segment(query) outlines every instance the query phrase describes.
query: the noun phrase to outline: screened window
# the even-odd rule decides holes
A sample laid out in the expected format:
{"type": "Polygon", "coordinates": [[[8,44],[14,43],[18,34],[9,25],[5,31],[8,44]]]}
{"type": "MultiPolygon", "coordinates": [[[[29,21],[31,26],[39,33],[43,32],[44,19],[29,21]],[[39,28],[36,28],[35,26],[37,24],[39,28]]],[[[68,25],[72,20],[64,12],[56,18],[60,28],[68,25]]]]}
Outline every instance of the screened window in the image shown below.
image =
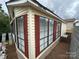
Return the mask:
{"type": "Polygon", "coordinates": [[[48,23],[46,18],[44,17],[40,17],[40,50],[42,50],[46,48],[47,46],[47,38],[48,34],[47,36],[48,33],[47,32],[48,28],[47,30],[48,23]]]}
{"type": "Polygon", "coordinates": [[[57,27],[56,34],[56,38],[60,37],[61,25],[61,23],[59,22],[57,22],[57,27]]]}
{"type": "Polygon", "coordinates": [[[17,36],[18,40],[18,44],[17,42],[18,45],[17,45],[19,49],[23,52],[24,52],[24,20],[22,15],[20,18],[19,16],[16,20],[17,24],[17,34],[18,38],[17,36]]]}
{"type": "Polygon", "coordinates": [[[49,20],[49,44],[53,42],[53,20],[49,20]]]}
{"type": "Polygon", "coordinates": [[[40,17],[40,51],[42,51],[47,47],[53,42],[53,20],[49,20],[45,17],[40,17]]]}

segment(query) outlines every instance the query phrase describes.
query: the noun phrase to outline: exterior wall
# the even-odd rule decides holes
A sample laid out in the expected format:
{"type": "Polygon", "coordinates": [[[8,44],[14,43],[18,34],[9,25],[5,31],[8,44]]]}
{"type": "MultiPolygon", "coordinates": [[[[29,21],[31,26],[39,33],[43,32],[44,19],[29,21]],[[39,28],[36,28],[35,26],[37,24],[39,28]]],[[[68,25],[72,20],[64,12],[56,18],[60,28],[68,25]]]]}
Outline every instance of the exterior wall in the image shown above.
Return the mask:
{"type": "MultiPolygon", "coordinates": [[[[27,20],[28,26],[27,24],[28,30],[28,48],[29,52],[28,50],[29,54],[28,52],[29,56],[29,59],[35,59],[35,27],[34,23],[35,25],[34,20],[34,15],[30,9],[28,8],[23,7],[21,8],[22,7],[18,7],[14,9],[15,17],[15,18],[20,16],[23,15],[27,14],[27,20]],[[30,56],[31,56],[31,57],[30,58],[30,56]]],[[[23,55],[22,53],[21,53],[17,55],[19,56],[20,54],[23,55]]],[[[18,50],[20,51],[19,48],[18,50]]],[[[18,53],[19,53],[19,52],[18,51],[18,53]]],[[[20,57],[21,57],[21,56],[20,55],[20,57]]],[[[26,57],[26,59],[27,59],[27,58],[26,57]]]]}
{"type": "Polygon", "coordinates": [[[68,22],[67,24],[66,22],[66,27],[67,27],[66,31],[70,33],[72,33],[73,26],[73,22],[68,22]]]}
{"type": "Polygon", "coordinates": [[[61,30],[61,36],[63,36],[66,32],[66,27],[67,27],[65,23],[62,23],[61,30]]]}
{"type": "Polygon", "coordinates": [[[41,53],[36,59],[45,59],[45,57],[53,50],[51,49],[55,49],[54,48],[59,42],[60,36],[59,38],[55,40],[52,44],[41,53]]]}
{"type": "MultiPolygon", "coordinates": [[[[58,44],[60,37],[57,39],[55,40],[57,41],[55,41],[48,47],[42,52],[40,54],[36,59],[44,59],[51,51],[54,47],[58,44]]],[[[41,12],[37,10],[32,9],[33,14],[41,16],[45,16],[49,18],[52,16],[47,15],[46,14],[41,12]]],[[[55,20],[54,18],[53,20],[55,20]]],[[[52,18],[53,18],[54,17],[52,17],[52,18]]]]}
{"type": "Polygon", "coordinates": [[[22,7],[16,7],[15,9],[14,7],[14,12],[15,18],[20,16],[23,15],[28,14],[28,8],[22,7]]]}
{"type": "MultiPolygon", "coordinates": [[[[22,9],[18,7],[16,8],[14,8],[14,16],[15,14],[14,19],[16,20],[16,18],[22,15],[28,14],[28,10],[27,12],[26,9],[22,9]]],[[[16,25],[16,21],[15,22],[15,31],[16,37],[16,41],[15,45],[16,43],[17,54],[19,59],[22,59],[20,58],[24,59],[28,59],[17,47],[17,34],[16,25]]]]}
{"type": "MultiPolygon", "coordinates": [[[[47,56],[54,47],[58,44],[59,40],[58,38],[56,41],[55,41],[47,48],[42,52],[40,54],[37,58],[34,56],[36,55],[35,52],[35,24],[34,15],[36,15],[45,16],[49,18],[52,17],[48,15],[39,11],[32,8],[33,9],[29,8],[21,7],[16,7],[15,9],[14,7],[15,18],[20,16],[23,15],[27,14],[27,18],[28,22],[27,20],[28,26],[27,24],[28,30],[28,45],[29,55],[29,59],[42,59],[46,58],[44,57],[47,56]]],[[[17,53],[19,53],[24,57],[20,57],[22,58],[25,57],[25,59],[27,59],[24,54],[19,52],[22,52],[19,50],[18,51],[20,51],[17,53]]],[[[18,49],[18,48],[17,47],[17,49],[18,49]]],[[[18,54],[18,56],[19,56],[19,55],[18,54]]]]}
{"type": "Polygon", "coordinates": [[[29,11],[28,16],[28,40],[29,52],[29,59],[35,59],[35,23],[34,18],[34,14],[33,14],[31,9],[29,9],[28,13],[29,11]]]}

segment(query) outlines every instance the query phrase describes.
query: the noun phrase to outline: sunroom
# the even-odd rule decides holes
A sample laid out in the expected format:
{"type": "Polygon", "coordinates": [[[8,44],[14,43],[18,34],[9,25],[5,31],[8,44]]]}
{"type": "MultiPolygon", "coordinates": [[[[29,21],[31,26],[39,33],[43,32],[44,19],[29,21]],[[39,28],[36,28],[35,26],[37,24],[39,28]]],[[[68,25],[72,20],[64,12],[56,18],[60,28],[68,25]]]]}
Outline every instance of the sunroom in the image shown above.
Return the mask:
{"type": "Polygon", "coordinates": [[[17,53],[19,57],[19,59],[44,59],[51,51],[58,43],[61,36],[61,22],[62,24],[61,18],[56,15],[49,10],[48,9],[44,9],[45,7],[40,5],[40,4],[33,1],[25,1],[27,2],[18,3],[20,4],[13,2],[11,2],[7,3],[9,11],[9,13],[12,19],[11,22],[12,28],[14,29],[13,31],[15,35],[15,37],[16,37],[14,41],[15,41],[16,49],[17,49],[17,53]]]}

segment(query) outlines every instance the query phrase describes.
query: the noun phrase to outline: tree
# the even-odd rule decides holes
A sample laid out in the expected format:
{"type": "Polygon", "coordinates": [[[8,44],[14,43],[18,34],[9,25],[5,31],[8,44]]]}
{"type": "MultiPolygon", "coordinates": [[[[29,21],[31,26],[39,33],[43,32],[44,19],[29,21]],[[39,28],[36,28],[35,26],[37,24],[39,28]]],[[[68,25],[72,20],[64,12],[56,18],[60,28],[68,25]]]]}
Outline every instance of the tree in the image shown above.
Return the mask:
{"type": "Polygon", "coordinates": [[[5,15],[4,11],[2,9],[0,5],[0,35],[1,37],[2,33],[6,33],[10,32],[10,26],[9,19],[8,15],[5,15]]]}

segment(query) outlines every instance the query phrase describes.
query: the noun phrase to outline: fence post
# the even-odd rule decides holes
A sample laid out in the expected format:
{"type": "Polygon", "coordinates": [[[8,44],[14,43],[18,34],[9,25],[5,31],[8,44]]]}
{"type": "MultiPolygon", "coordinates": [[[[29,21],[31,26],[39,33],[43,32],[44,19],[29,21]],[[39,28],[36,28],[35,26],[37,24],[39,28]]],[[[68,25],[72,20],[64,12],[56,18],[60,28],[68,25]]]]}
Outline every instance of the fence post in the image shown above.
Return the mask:
{"type": "Polygon", "coordinates": [[[6,33],[3,33],[2,36],[2,42],[5,43],[6,41],[6,33]]]}
{"type": "Polygon", "coordinates": [[[9,43],[11,46],[12,42],[12,37],[11,33],[8,34],[9,38],[9,43]]]}
{"type": "Polygon", "coordinates": [[[2,34],[0,34],[0,43],[2,40],[2,34]]]}

